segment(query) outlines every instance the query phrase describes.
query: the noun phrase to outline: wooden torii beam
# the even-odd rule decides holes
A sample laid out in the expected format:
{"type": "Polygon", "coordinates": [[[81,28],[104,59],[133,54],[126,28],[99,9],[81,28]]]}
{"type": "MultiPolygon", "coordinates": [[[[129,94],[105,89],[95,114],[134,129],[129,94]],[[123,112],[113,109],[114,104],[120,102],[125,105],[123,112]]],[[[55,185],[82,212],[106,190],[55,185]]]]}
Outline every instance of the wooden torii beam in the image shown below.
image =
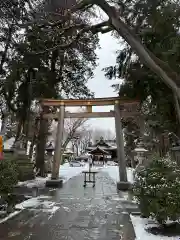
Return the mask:
{"type": "Polygon", "coordinates": [[[58,100],[52,99],[44,99],[40,100],[40,104],[43,106],[58,106],[56,107],[63,105],[68,107],[89,106],[105,106],[116,105],[114,104],[118,101],[121,104],[131,104],[135,102],[140,102],[137,100],[131,100],[126,97],[110,97],[106,98],[102,98],[86,99],[62,99],[58,100]]]}
{"type": "MultiPolygon", "coordinates": [[[[85,99],[65,99],[61,100],[45,99],[41,100],[41,105],[44,106],[49,106],[60,107],[58,106],[72,107],[85,106],[87,110],[86,112],[69,112],[65,111],[64,118],[109,118],[115,117],[115,113],[112,109],[110,112],[93,112],[92,109],[93,106],[106,106],[115,105],[117,102],[120,106],[121,112],[121,117],[126,118],[133,116],[138,114],[138,111],[134,110],[139,102],[138,100],[130,100],[126,98],[113,97],[111,98],[105,98],[85,99]],[[128,105],[131,106],[131,110],[127,111],[128,105]],[[132,110],[132,105],[133,105],[133,109],[132,110]]],[[[48,119],[57,119],[58,117],[58,113],[45,113],[44,115],[43,113],[43,118],[48,119]]]]}

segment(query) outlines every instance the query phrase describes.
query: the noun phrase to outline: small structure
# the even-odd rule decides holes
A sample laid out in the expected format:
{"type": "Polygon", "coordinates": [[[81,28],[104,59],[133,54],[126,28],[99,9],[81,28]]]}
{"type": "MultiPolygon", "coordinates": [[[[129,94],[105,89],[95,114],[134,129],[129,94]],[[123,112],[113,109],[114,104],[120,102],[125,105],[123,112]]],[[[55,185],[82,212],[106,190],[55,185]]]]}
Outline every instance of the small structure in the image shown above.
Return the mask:
{"type": "Polygon", "coordinates": [[[97,146],[97,147],[89,152],[89,154],[93,155],[93,163],[94,165],[94,161],[103,162],[103,165],[104,163],[107,159],[106,157],[111,154],[109,152],[102,149],[100,148],[102,147],[97,146]]]}
{"type": "Polygon", "coordinates": [[[87,171],[83,171],[84,177],[84,185],[82,186],[86,187],[87,183],[93,183],[93,187],[95,187],[96,178],[95,177],[98,172],[94,170],[90,171],[92,170],[85,170],[87,171]],[[91,177],[92,175],[92,179],[91,177]]]}
{"type": "Polygon", "coordinates": [[[53,143],[51,141],[48,146],[47,145],[46,150],[47,154],[52,156],[52,152],[53,153],[55,148],[54,147],[53,143]]]}
{"type": "Polygon", "coordinates": [[[88,162],[89,159],[91,155],[88,153],[84,154],[83,154],[77,157],[74,158],[78,161],[81,161],[88,162]]]}
{"type": "MultiPolygon", "coordinates": [[[[97,141],[96,144],[90,146],[85,149],[87,150],[89,154],[95,155],[96,153],[96,156],[103,155],[109,155],[111,160],[117,159],[117,146],[112,146],[103,139],[103,137],[101,137],[100,140],[97,141]]],[[[98,160],[97,157],[96,159],[98,160]]]]}
{"type": "Polygon", "coordinates": [[[170,153],[171,157],[175,160],[178,165],[180,166],[180,144],[179,146],[175,146],[170,149],[171,150],[170,153]]]}
{"type": "Polygon", "coordinates": [[[9,160],[13,160],[14,158],[14,149],[12,147],[15,140],[15,138],[13,137],[9,139],[5,141],[4,140],[3,147],[3,159],[9,160]]]}

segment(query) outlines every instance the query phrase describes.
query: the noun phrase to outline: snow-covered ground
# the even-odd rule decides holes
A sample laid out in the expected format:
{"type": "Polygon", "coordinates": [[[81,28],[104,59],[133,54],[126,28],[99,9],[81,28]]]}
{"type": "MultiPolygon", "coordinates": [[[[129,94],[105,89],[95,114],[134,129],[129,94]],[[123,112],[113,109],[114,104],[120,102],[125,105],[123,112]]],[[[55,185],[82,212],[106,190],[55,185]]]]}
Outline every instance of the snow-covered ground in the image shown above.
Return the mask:
{"type": "Polygon", "coordinates": [[[15,216],[19,214],[21,211],[15,211],[9,214],[9,215],[2,219],[0,219],[0,223],[3,223],[15,216]]]}
{"type": "Polygon", "coordinates": [[[146,229],[150,227],[157,226],[153,221],[146,219],[142,218],[139,216],[132,216],[131,214],[131,218],[132,222],[135,232],[136,236],[136,240],[179,240],[180,238],[180,236],[169,237],[167,236],[155,235],[150,233],[145,230],[146,229]]]}
{"type": "MultiPolygon", "coordinates": [[[[115,183],[118,181],[119,181],[119,170],[118,166],[105,166],[102,170],[103,172],[107,172],[112,179],[113,179],[115,183]]],[[[128,181],[132,183],[133,181],[133,169],[131,168],[127,168],[127,173],[128,181]]]]}
{"type": "Polygon", "coordinates": [[[63,164],[60,168],[60,174],[59,172],[60,178],[61,176],[64,180],[62,181],[65,182],[72,178],[73,177],[74,177],[82,173],[83,170],[87,170],[88,169],[88,165],[87,164],[81,167],[70,167],[69,163],[67,163],[63,164]]]}
{"type": "Polygon", "coordinates": [[[16,210],[31,209],[31,210],[36,209],[40,209],[45,212],[50,212],[48,213],[54,214],[59,208],[59,206],[56,206],[56,203],[49,200],[52,197],[46,196],[38,196],[40,197],[31,198],[21,203],[16,205],[15,208],[16,210]]]}
{"type": "Polygon", "coordinates": [[[8,149],[8,150],[12,148],[10,147],[12,147],[15,140],[15,137],[13,137],[5,141],[3,145],[4,145],[4,149],[8,149]]]}
{"type": "MultiPolygon", "coordinates": [[[[68,181],[70,179],[82,173],[83,170],[87,170],[89,167],[89,165],[87,164],[81,167],[70,167],[69,163],[64,163],[66,164],[61,165],[59,174],[61,178],[62,178],[64,183],[68,181]]],[[[28,188],[39,187],[43,187],[45,184],[46,180],[50,178],[51,177],[50,175],[46,178],[37,177],[36,179],[18,183],[18,186],[27,186],[28,188]]],[[[91,169],[98,169],[101,171],[108,173],[109,175],[114,181],[115,182],[119,181],[119,173],[118,166],[108,166],[100,167],[96,166],[98,167],[94,167],[91,169]]],[[[128,181],[133,182],[133,171],[131,168],[127,168],[128,181]]]]}
{"type": "Polygon", "coordinates": [[[23,182],[18,182],[18,183],[17,185],[22,187],[23,186],[30,188],[36,187],[40,187],[38,188],[44,187],[46,182],[50,177],[49,175],[47,178],[37,177],[36,178],[32,180],[28,180],[23,182]]]}
{"type": "MultiPolygon", "coordinates": [[[[158,235],[154,235],[150,233],[145,230],[146,228],[151,227],[155,225],[154,222],[150,221],[147,219],[140,218],[139,216],[133,216],[131,215],[132,224],[133,224],[136,236],[136,240],[176,240],[180,239],[180,236],[172,237],[162,236],[158,235]]],[[[55,212],[60,208],[54,204],[56,203],[50,201],[47,196],[40,196],[38,197],[29,199],[21,203],[16,205],[16,214],[20,212],[24,209],[26,208],[31,209],[42,209],[42,211],[45,211],[49,213],[51,218],[55,212]]],[[[66,163],[60,167],[60,177],[64,178],[64,182],[65,182],[74,177],[82,173],[83,170],[87,170],[89,166],[86,164],[85,166],[81,167],[71,167],[70,168],[69,163],[66,163]]],[[[114,180],[115,184],[119,179],[119,173],[118,166],[106,166],[102,167],[95,167],[94,169],[108,173],[110,177],[114,180]]],[[[23,182],[24,183],[19,183],[19,185],[25,185],[29,187],[41,186],[45,185],[45,183],[47,179],[41,178],[36,178],[35,180],[23,182]]],[[[133,182],[133,169],[129,168],[127,168],[127,172],[128,180],[129,182],[133,182]]],[[[9,217],[7,218],[2,220],[2,221],[6,221],[9,217]]]]}
{"type": "MultiPolygon", "coordinates": [[[[60,166],[59,176],[63,179],[63,181],[64,183],[73,177],[74,177],[82,173],[82,171],[88,168],[88,165],[86,165],[82,167],[70,167],[69,163],[66,163],[60,166]]],[[[43,187],[48,179],[50,179],[51,175],[49,174],[47,178],[35,177],[37,178],[33,180],[23,181],[25,182],[20,182],[19,181],[18,186],[25,186],[29,188],[38,187],[43,187]]]]}

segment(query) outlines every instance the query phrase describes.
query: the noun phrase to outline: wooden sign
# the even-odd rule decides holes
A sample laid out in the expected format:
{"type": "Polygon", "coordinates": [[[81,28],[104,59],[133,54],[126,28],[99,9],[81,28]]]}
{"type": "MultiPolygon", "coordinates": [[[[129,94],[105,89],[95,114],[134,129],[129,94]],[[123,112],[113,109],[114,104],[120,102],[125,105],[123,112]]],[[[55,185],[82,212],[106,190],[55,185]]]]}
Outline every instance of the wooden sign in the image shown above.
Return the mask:
{"type": "Polygon", "coordinates": [[[123,118],[127,118],[139,115],[140,113],[140,102],[136,101],[132,102],[128,102],[120,104],[120,107],[121,115],[123,118]]]}

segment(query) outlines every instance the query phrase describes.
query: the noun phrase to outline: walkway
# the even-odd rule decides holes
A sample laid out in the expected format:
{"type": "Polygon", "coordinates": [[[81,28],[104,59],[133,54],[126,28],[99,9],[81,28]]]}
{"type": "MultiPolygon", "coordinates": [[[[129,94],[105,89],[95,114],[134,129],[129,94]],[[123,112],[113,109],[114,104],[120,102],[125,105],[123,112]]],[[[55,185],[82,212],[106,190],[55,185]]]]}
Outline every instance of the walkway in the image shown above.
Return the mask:
{"type": "Polygon", "coordinates": [[[97,183],[94,189],[90,186],[83,188],[83,176],[81,175],[70,180],[64,185],[63,189],[51,191],[49,197],[45,196],[40,198],[41,204],[32,206],[28,209],[23,210],[20,214],[4,223],[0,224],[0,240],[70,240],[89,240],[93,239],[100,240],[134,240],[134,232],[131,224],[129,220],[129,216],[125,208],[127,202],[122,199],[116,192],[116,186],[107,174],[100,172],[97,176],[97,183]]]}

